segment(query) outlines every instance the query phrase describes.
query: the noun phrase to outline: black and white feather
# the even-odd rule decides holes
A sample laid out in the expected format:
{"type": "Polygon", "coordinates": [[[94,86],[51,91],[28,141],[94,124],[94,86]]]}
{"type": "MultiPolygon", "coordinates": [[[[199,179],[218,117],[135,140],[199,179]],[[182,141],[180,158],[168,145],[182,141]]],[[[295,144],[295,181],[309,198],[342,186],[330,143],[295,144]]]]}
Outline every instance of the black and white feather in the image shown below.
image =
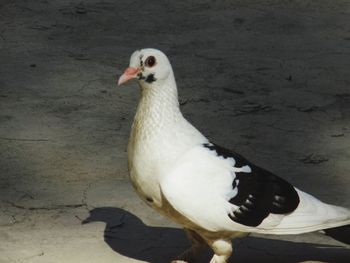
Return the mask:
{"type": "Polygon", "coordinates": [[[249,226],[257,226],[262,223],[263,220],[271,214],[288,214],[294,211],[299,204],[299,197],[297,192],[292,185],[268,171],[256,166],[248,161],[240,155],[217,145],[213,144],[204,144],[205,147],[216,152],[218,156],[221,156],[226,159],[231,158],[235,160],[236,167],[246,167],[245,170],[239,172],[235,172],[235,177],[232,185],[233,189],[237,192],[235,196],[230,199],[229,202],[237,206],[238,208],[228,215],[234,221],[249,226]]]}
{"type": "Polygon", "coordinates": [[[193,148],[178,159],[172,173],[162,181],[161,187],[165,196],[174,207],[192,221],[211,231],[232,231],[253,232],[269,234],[295,234],[344,225],[344,221],[349,221],[349,210],[339,207],[328,205],[294,187],[285,180],[251,163],[240,155],[208,142],[193,148]]]}

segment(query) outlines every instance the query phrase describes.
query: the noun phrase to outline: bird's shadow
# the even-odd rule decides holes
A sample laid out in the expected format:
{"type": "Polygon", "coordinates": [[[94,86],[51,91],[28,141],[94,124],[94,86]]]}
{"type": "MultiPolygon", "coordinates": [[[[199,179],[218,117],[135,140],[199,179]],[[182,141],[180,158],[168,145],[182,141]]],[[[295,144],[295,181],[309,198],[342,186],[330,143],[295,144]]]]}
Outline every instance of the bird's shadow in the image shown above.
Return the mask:
{"type": "MultiPolygon", "coordinates": [[[[88,218],[83,221],[83,224],[97,221],[106,223],[104,234],[104,240],[113,250],[120,254],[131,258],[154,263],[160,263],[169,262],[186,249],[189,245],[184,232],[180,229],[165,227],[153,227],[145,225],[140,219],[131,213],[119,208],[107,207],[101,207],[92,209],[88,218]]],[[[296,262],[311,261],[334,262],[340,263],[350,262],[350,249],[337,246],[267,239],[258,237],[246,237],[246,238],[234,240],[234,252],[230,262],[296,262]]],[[[209,262],[211,251],[207,250],[199,262],[209,262]]]]}

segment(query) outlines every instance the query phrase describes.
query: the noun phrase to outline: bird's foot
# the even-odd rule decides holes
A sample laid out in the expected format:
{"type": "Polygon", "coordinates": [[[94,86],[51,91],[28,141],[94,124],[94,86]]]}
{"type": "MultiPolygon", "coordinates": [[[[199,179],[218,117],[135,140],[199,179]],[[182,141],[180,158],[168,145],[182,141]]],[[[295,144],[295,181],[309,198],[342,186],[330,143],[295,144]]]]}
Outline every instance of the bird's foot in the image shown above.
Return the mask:
{"type": "Polygon", "coordinates": [[[212,259],[211,258],[210,263],[227,263],[226,259],[228,258],[224,256],[222,256],[214,255],[212,259]]]}

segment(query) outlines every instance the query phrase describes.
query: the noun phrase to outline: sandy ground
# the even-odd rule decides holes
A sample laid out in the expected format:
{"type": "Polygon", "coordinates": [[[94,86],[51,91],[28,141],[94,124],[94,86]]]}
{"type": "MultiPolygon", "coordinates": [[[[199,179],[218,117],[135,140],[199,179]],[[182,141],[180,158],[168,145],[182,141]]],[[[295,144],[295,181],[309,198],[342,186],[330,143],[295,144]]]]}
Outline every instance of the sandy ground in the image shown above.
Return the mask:
{"type": "MultiPolygon", "coordinates": [[[[185,236],[178,227],[145,206],[135,195],[127,180],[126,145],[139,94],[136,82],[117,89],[115,79],[128,64],[130,54],[137,48],[156,47],[169,54],[176,76],[184,115],[213,141],[234,149],[253,161],[287,179],[297,186],[327,202],[350,207],[350,5],[349,1],[242,1],[118,1],[0,0],[0,262],[104,262],[167,262],[188,246],[185,236]],[[90,224],[81,224],[90,215],[90,224]]],[[[318,233],[296,236],[253,236],[235,241],[233,262],[350,262],[350,248],[318,233]]],[[[209,250],[201,261],[208,260],[209,250]]]]}

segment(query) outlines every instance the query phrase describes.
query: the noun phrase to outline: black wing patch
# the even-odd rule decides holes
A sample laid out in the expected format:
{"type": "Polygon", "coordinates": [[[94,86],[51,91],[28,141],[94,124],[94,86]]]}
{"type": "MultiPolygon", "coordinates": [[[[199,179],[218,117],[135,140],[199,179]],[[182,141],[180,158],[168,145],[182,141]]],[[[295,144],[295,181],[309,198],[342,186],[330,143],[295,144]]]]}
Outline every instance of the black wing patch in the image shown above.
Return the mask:
{"type": "Polygon", "coordinates": [[[239,207],[233,213],[228,215],[232,220],[238,223],[249,226],[258,226],[270,213],[277,214],[285,214],[293,212],[297,207],[300,201],[297,193],[293,186],[283,179],[253,164],[240,155],[234,152],[217,145],[210,143],[212,144],[204,144],[205,147],[216,152],[220,156],[224,158],[234,158],[236,167],[242,167],[248,165],[251,169],[251,173],[243,172],[236,172],[236,177],[232,184],[233,188],[237,187],[238,190],[236,196],[229,200],[229,202],[239,207]]]}

